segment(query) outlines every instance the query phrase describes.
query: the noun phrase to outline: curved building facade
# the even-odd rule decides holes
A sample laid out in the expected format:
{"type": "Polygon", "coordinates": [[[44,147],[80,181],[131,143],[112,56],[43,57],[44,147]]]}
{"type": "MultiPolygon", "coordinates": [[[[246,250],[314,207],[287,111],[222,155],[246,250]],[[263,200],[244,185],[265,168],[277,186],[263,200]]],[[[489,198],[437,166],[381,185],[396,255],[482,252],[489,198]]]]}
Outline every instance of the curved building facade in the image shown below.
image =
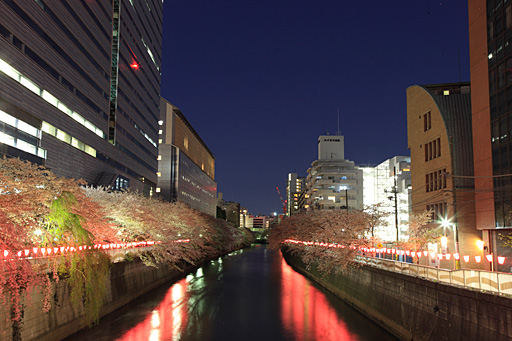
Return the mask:
{"type": "MultiPolygon", "coordinates": [[[[447,247],[438,246],[440,253],[479,254],[476,241],[481,239],[481,234],[476,228],[475,219],[471,108],[470,83],[451,83],[435,85],[412,86],[407,89],[407,111],[408,145],[411,155],[412,212],[416,213],[431,210],[433,214],[431,227],[448,237],[447,247]]],[[[442,267],[455,267],[454,259],[440,263],[442,267]]]]}

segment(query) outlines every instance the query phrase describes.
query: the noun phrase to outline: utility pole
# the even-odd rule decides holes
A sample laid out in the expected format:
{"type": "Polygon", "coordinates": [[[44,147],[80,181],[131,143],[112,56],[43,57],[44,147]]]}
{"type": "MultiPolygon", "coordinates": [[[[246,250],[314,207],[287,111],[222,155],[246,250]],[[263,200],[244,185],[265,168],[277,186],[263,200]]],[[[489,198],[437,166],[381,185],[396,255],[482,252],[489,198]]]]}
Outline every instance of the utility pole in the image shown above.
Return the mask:
{"type": "MultiPolygon", "coordinates": [[[[397,194],[398,192],[397,189],[396,168],[397,167],[394,167],[393,172],[394,185],[391,191],[392,194],[393,192],[393,196],[388,196],[389,201],[394,199],[394,207],[395,219],[396,237],[396,241],[398,245],[399,239],[399,232],[398,217],[398,213],[397,194]]],[[[387,192],[387,190],[384,191],[387,192]]]]}
{"type": "Polygon", "coordinates": [[[396,234],[396,238],[397,244],[399,241],[399,235],[398,216],[397,196],[397,186],[396,171],[396,167],[394,166],[393,176],[394,178],[394,187],[393,191],[394,195],[395,213],[395,218],[396,234]]]}

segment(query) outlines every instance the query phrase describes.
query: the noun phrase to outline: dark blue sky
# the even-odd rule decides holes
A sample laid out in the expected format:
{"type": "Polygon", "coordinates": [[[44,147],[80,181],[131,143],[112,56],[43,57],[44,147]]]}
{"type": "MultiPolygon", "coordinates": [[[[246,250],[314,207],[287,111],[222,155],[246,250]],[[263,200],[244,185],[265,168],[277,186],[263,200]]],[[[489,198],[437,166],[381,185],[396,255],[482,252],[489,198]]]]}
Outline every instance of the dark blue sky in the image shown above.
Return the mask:
{"type": "Polygon", "coordinates": [[[396,155],[408,155],[405,88],[412,85],[469,81],[469,60],[467,0],[436,1],[426,0],[393,1],[293,0],[164,0],[164,16],[162,82],[162,96],[180,109],[216,157],[216,180],[225,200],[238,201],[253,214],[281,211],[281,203],[274,187],[279,186],[284,197],[287,173],[294,172],[305,176],[310,165],[317,157],[317,137],[328,132],[333,135],[337,129],[337,112],[340,111],[340,129],[345,138],[345,157],[360,165],[377,164],[396,155]],[[461,72],[459,77],[459,50],[461,72]]]}

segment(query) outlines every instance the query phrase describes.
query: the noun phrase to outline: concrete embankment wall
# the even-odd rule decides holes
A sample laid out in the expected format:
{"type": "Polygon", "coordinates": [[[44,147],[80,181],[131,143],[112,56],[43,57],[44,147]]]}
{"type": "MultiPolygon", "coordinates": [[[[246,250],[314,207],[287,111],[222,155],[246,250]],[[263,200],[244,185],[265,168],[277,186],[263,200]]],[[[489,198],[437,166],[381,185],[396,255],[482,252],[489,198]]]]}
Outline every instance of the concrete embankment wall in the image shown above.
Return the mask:
{"type": "MultiPolygon", "coordinates": [[[[60,280],[57,284],[53,283],[53,296],[51,300],[52,307],[48,313],[44,313],[42,309],[42,297],[40,293],[34,292],[31,300],[32,304],[25,307],[21,336],[23,340],[54,341],[65,338],[85,327],[82,322],[83,310],[76,310],[71,304],[69,299],[70,293],[69,287],[65,280],[60,280]]],[[[167,282],[179,279],[194,270],[195,266],[188,266],[183,272],[175,269],[170,269],[164,266],[158,268],[145,266],[138,258],[132,262],[121,262],[112,264],[106,290],[106,299],[100,313],[100,318],[136,299],[167,282]]],[[[0,309],[0,341],[12,340],[12,327],[8,305],[3,305],[0,309]]]]}
{"type": "Polygon", "coordinates": [[[295,269],[320,284],[388,330],[402,340],[474,340],[485,341],[512,340],[512,298],[505,297],[446,285],[411,276],[379,269],[368,266],[353,269],[344,274],[333,274],[323,275],[314,266],[307,270],[299,256],[290,254],[283,250],[284,259],[295,269]]]}

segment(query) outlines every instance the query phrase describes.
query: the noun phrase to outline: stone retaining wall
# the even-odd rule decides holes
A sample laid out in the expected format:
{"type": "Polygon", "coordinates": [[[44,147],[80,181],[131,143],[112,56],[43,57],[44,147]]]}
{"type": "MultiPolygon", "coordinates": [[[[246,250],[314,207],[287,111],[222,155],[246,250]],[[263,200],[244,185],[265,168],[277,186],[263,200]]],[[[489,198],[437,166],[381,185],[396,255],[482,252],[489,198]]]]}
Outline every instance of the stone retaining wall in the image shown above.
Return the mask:
{"type": "MultiPolygon", "coordinates": [[[[69,287],[64,279],[57,283],[53,283],[52,291],[53,295],[51,302],[52,307],[48,313],[44,313],[42,309],[42,295],[34,291],[30,305],[25,307],[21,336],[23,340],[54,341],[66,338],[85,327],[82,322],[83,309],[78,310],[72,307],[69,299],[70,293],[69,287]]],[[[175,269],[170,269],[164,266],[158,268],[146,266],[138,258],[131,262],[120,262],[112,264],[110,270],[110,279],[107,284],[105,303],[100,312],[100,318],[106,315],[164,284],[179,279],[194,270],[198,266],[187,266],[183,272],[175,269]]],[[[12,325],[8,305],[1,305],[0,310],[0,341],[7,341],[12,340],[12,325]]],[[[204,260],[208,261],[219,256],[204,260]]]]}
{"type": "Polygon", "coordinates": [[[309,270],[298,256],[290,254],[283,250],[283,256],[293,268],[320,284],[385,328],[402,340],[468,340],[495,341],[512,339],[512,298],[451,286],[411,276],[366,266],[350,270],[347,274],[333,275],[335,274],[323,275],[313,266],[309,270]]]}

